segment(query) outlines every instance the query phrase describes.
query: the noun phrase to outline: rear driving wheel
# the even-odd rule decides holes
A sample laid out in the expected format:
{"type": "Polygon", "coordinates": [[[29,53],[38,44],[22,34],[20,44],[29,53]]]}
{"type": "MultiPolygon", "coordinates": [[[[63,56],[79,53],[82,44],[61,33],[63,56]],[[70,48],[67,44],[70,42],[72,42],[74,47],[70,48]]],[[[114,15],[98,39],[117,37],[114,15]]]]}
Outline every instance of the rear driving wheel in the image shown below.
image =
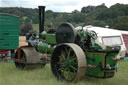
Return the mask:
{"type": "Polygon", "coordinates": [[[85,55],[83,51],[78,45],[74,44],[64,43],[65,44],[61,44],[57,46],[54,50],[53,55],[52,53],[51,63],[51,67],[53,74],[58,78],[56,79],[68,81],[70,82],[79,80],[85,75],[86,67],[86,59],[85,55]]]}

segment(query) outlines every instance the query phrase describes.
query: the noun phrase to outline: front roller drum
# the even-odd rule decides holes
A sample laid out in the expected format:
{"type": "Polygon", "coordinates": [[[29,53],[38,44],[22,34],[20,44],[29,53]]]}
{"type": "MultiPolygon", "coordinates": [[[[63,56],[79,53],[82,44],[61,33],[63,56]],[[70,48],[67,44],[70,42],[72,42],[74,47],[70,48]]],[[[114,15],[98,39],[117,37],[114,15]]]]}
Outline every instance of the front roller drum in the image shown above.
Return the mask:
{"type": "Polygon", "coordinates": [[[85,76],[86,66],[86,57],[83,51],[78,45],[71,43],[63,43],[65,44],[61,44],[59,45],[55,48],[51,58],[51,68],[53,73],[56,78],[60,80],[64,80],[70,82],[79,80],[85,76]]]}
{"type": "Polygon", "coordinates": [[[15,63],[15,66],[20,69],[29,69],[34,68],[41,67],[45,66],[46,62],[45,61],[45,57],[36,51],[34,47],[31,47],[26,46],[22,47],[18,48],[18,49],[15,55],[15,61],[14,59],[15,63]]]}

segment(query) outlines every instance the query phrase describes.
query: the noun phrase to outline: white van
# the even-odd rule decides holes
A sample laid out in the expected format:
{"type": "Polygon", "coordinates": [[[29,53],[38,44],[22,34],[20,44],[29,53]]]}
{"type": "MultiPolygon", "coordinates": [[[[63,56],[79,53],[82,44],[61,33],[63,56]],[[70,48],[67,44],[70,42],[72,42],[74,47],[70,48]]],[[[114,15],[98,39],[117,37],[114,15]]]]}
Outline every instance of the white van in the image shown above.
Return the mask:
{"type": "MultiPolygon", "coordinates": [[[[118,55],[117,54],[117,59],[119,59],[125,56],[126,52],[125,44],[124,43],[121,32],[118,30],[116,30],[108,28],[99,27],[88,25],[90,26],[86,26],[82,28],[85,30],[91,30],[96,32],[97,34],[97,38],[98,36],[97,41],[98,41],[106,46],[121,46],[121,49],[118,55]]],[[[78,29],[80,29],[80,27],[75,28],[78,29]]]]}

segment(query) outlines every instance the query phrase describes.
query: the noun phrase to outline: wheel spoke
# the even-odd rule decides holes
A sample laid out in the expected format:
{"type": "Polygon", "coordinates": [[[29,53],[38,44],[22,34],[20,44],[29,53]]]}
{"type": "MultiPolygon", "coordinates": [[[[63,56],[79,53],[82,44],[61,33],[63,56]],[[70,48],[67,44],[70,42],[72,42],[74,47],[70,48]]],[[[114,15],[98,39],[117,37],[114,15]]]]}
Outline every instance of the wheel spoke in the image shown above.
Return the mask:
{"type": "Polygon", "coordinates": [[[58,56],[62,62],[63,61],[66,59],[62,56],[58,56]]]}
{"type": "Polygon", "coordinates": [[[76,72],[75,71],[73,72],[71,72],[69,68],[65,73],[64,75],[67,81],[68,80],[73,80],[75,78],[76,72]]]}
{"type": "Polygon", "coordinates": [[[65,59],[68,59],[70,57],[71,49],[70,47],[69,50],[67,53],[67,58],[65,59]]]}
{"type": "Polygon", "coordinates": [[[77,68],[71,65],[70,67],[74,70],[77,71],[77,68]]]}
{"type": "Polygon", "coordinates": [[[66,46],[65,49],[66,53],[68,53],[68,50],[66,46]]]}
{"type": "Polygon", "coordinates": [[[69,74],[68,75],[69,71],[69,70],[68,68],[66,72],[66,69],[63,74],[66,80],[68,80],[69,74]]]}
{"type": "Polygon", "coordinates": [[[64,51],[61,51],[61,59],[65,60],[65,56],[64,51]]]}
{"type": "Polygon", "coordinates": [[[62,68],[59,68],[59,69],[63,74],[64,69],[65,68],[60,67],[62,68]]]}
{"type": "Polygon", "coordinates": [[[76,58],[74,58],[69,61],[71,62],[76,61],[76,58]]]}
{"type": "Polygon", "coordinates": [[[64,62],[59,62],[56,64],[58,64],[62,65],[63,63],[64,62]]]}

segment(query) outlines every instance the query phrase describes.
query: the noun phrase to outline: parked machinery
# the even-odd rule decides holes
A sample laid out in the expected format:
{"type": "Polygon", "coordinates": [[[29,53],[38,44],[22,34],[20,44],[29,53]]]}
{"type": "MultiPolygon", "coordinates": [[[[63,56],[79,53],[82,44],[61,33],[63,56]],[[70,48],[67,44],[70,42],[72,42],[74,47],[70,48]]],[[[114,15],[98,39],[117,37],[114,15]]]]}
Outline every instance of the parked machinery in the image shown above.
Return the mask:
{"type": "Polygon", "coordinates": [[[15,53],[15,49],[19,48],[18,47],[19,39],[19,17],[17,16],[5,13],[0,13],[0,60],[6,59],[10,59],[11,57],[13,58],[15,53]]]}
{"type": "Polygon", "coordinates": [[[117,69],[117,63],[116,56],[120,49],[120,47],[118,46],[111,46],[113,47],[103,45],[97,41],[96,40],[97,36],[95,32],[93,31],[85,31],[82,29],[75,29],[72,25],[68,23],[64,23],[59,26],[56,31],[56,39],[57,45],[52,54],[51,62],[51,66],[53,74],[60,80],[72,81],[81,79],[85,74],[88,75],[101,78],[106,78],[113,77],[115,72],[117,69]]]}
{"type": "MultiPolygon", "coordinates": [[[[23,69],[30,66],[31,65],[45,65],[47,62],[47,58],[46,60],[45,54],[50,54],[51,56],[51,66],[52,72],[56,78],[60,80],[71,81],[75,81],[79,80],[86,75],[88,75],[101,78],[108,78],[113,77],[115,72],[117,69],[117,63],[116,56],[120,49],[120,47],[118,46],[105,46],[100,43],[96,41],[97,35],[94,31],[85,31],[82,29],[78,29],[74,28],[72,24],[68,23],[64,23],[58,26],[55,32],[54,31],[50,32],[47,32],[43,30],[45,28],[42,28],[41,24],[44,23],[44,19],[40,18],[41,20],[39,21],[42,21],[40,25],[40,29],[39,38],[36,37],[35,34],[31,33],[28,33],[27,36],[27,41],[29,45],[30,46],[25,46],[18,48],[15,59],[15,63],[17,67],[23,69]]],[[[42,8],[44,9],[46,7],[39,7],[42,8]]],[[[42,14],[39,15],[42,17],[42,14]]],[[[42,11],[39,13],[43,13],[42,11]]],[[[41,10],[43,10],[42,9],[38,9],[41,10]]]]}

